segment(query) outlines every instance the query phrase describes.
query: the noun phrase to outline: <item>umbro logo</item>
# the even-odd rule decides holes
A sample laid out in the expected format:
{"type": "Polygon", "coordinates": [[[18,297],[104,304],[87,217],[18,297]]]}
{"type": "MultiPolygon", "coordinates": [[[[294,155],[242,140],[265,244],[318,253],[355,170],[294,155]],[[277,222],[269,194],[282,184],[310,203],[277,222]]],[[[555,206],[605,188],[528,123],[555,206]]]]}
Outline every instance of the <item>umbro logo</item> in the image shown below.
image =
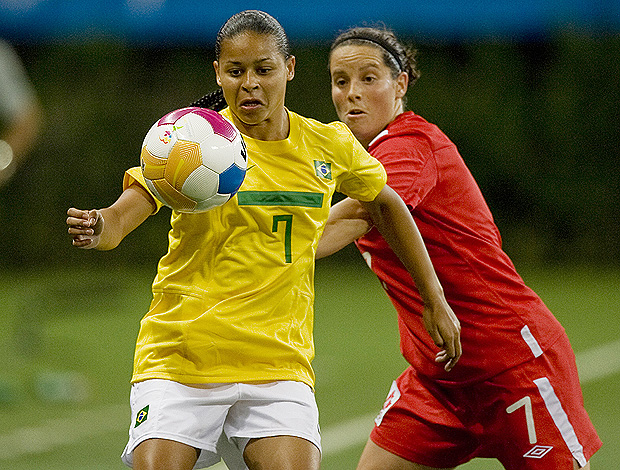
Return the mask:
{"type": "Polygon", "coordinates": [[[534,458],[539,459],[543,457],[554,448],[552,446],[536,445],[523,455],[523,457],[528,458],[534,458]]]}

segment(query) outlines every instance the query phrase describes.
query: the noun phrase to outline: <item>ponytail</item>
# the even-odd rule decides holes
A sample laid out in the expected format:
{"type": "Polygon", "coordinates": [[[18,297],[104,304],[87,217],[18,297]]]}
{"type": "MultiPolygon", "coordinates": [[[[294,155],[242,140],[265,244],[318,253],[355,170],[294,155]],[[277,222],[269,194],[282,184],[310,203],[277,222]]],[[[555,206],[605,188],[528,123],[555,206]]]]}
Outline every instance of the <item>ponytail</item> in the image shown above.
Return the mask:
{"type": "Polygon", "coordinates": [[[227,107],[227,103],[224,98],[222,89],[220,88],[207,94],[190,104],[190,106],[195,107],[208,108],[218,112],[222,110],[227,107]]]}

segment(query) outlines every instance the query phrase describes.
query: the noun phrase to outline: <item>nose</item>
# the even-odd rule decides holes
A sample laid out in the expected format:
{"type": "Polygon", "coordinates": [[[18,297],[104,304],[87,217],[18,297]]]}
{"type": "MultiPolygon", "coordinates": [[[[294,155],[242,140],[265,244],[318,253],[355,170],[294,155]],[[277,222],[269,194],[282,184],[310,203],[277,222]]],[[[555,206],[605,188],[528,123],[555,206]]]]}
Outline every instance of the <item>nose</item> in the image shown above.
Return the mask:
{"type": "Polygon", "coordinates": [[[351,101],[355,101],[360,99],[361,98],[360,87],[358,83],[354,81],[351,81],[348,88],[347,93],[347,98],[351,101]]]}
{"type": "Polygon", "coordinates": [[[243,79],[242,86],[244,90],[249,91],[258,87],[258,82],[256,74],[251,70],[248,70],[245,74],[243,79]]]}

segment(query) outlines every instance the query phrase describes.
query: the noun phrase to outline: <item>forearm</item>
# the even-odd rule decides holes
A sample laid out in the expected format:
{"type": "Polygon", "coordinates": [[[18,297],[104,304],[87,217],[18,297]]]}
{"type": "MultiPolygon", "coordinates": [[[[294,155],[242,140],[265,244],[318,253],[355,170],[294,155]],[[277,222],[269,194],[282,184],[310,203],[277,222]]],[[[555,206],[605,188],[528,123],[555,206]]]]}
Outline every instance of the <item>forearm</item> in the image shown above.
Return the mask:
{"type": "Polygon", "coordinates": [[[124,191],[114,204],[107,208],[101,209],[100,212],[103,218],[103,229],[101,233],[101,237],[96,249],[101,250],[110,250],[118,246],[123,239],[143,222],[153,213],[156,207],[150,195],[139,185],[132,185],[124,191]]]}
{"type": "MultiPolygon", "coordinates": [[[[105,251],[116,248],[122,240],[129,232],[125,231],[121,226],[121,218],[117,210],[116,211],[112,205],[110,207],[99,210],[102,218],[97,222],[102,224],[101,232],[99,242],[95,248],[96,250],[105,251]]],[[[95,226],[95,230],[97,230],[98,226],[95,226]]]]}
{"type": "Polygon", "coordinates": [[[338,251],[354,241],[363,235],[372,227],[372,223],[368,214],[357,200],[356,201],[348,198],[332,206],[326,226],[318,245],[316,256],[317,259],[328,256],[338,251]]]}
{"type": "Polygon", "coordinates": [[[400,197],[387,185],[376,200],[371,203],[362,203],[370,214],[375,225],[385,239],[411,275],[425,303],[431,303],[443,300],[443,290],[438,279],[421,235],[408,209],[400,197]]]}

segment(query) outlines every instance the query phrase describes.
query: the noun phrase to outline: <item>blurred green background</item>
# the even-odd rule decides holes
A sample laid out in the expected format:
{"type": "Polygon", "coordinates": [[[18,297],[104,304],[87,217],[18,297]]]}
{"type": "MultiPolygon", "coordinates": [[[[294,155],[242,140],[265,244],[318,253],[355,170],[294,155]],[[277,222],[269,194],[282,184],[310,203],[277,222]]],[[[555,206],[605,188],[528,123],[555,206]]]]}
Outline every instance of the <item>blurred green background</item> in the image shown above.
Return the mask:
{"type": "MultiPolygon", "coordinates": [[[[118,469],[129,423],[128,398],[133,349],[139,321],[148,306],[156,262],[166,249],[169,211],[161,211],[128,237],[118,249],[104,253],[76,250],[70,246],[64,223],[67,207],[89,208],[110,205],[120,193],[124,169],[137,164],[141,141],[152,123],[168,111],[186,105],[215,87],[211,43],[133,43],[108,34],[95,34],[87,39],[19,40],[14,42],[44,107],[45,127],[29,159],[0,191],[0,350],[4,359],[0,375],[0,469],[118,469]]],[[[620,140],[620,35],[569,26],[541,36],[407,37],[418,49],[422,77],[409,94],[409,108],[440,126],[457,145],[491,206],[508,252],[526,281],[542,296],[566,328],[579,360],[586,406],[606,446],[593,459],[593,468],[615,468],[619,459],[620,413],[614,403],[620,395],[620,329],[617,312],[620,305],[620,179],[617,174],[620,140]]],[[[399,352],[395,313],[378,284],[351,248],[317,265],[316,348],[317,391],[325,449],[323,469],[354,468],[375,413],[380,409],[391,382],[405,366],[399,352]]],[[[326,122],[336,119],[330,100],[326,62],[329,38],[293,39],[293,52],[297,57],[297,75],[289,87],[287,105],[297,112],[326,122]]],[[[465,468],[499,469],[497,462],[479,460],[465,468]]]]}

